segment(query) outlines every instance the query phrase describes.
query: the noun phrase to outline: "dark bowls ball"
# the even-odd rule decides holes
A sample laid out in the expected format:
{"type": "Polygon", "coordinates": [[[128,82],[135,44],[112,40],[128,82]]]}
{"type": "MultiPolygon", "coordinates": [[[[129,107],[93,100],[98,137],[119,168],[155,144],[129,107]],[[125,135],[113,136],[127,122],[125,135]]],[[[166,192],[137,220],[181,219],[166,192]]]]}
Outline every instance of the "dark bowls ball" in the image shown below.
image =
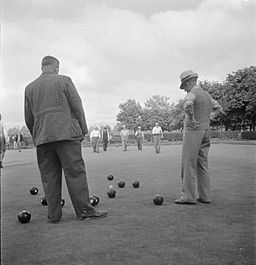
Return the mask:
{"type": "Polygon", "coordinates": [[[96,201],[95,197],[91,196],[93,197],[90,197],[90,202],[92,206],[95,206],[96,205],[96,201]]]}
{"type": "Polygon", "coordinates": [[[134,181],[133,183],[133,187],[136,188],[138,188],[140,184],[139,181],[134,181]]]}
{"type": "Polygon", "coordinates": [[[95,198],[95,204],[96,206],[99,202],[99,197],[94,195],[93,197],[95,198]]]}
{"type": "Polygon", "coordinates": [[[154,204],[157,205],[162,205],[164,200],[162,196],[160,195],[156,195],[153,200],[154,204]]]}
{"type": "Polygon", "coordinates": [[[43,206],[47,206],[48,204],[44,195],[41,199],[41,203],[43,206]]]}
{"type": "Polygon", "coordinates": [[[116,191],[114,190],[109,190],[107,193],[108,197],[110,198],[114,198],[116,195],[116,191]]]}
{"type": "Polygon", "coordinates": [[[114,178],[114,176],[112,175],[110,175],[106,178],[110,181],[112,181],[114,178]]]}
{"type": "Polygon", "coordinates": [[[119,181],[118,184],[119,189],[120,188],[124,188],[125,186],[125,182],[123,181],[119,181]]]}
{"type": "Polygon", "coordinates": [[[38,193],[39,189],[35,187],[34,187],[30,189],[30,193],[33,195],[39,194],[38,193]]]}
{"type": "Polygon", "coordinates": [[[30,211],[24,210],[22,211],[18,214],[18,219],[20,223],[27,223],[29,222],[31,218],[31,214],[30,211]]]}
{"type": "Polygon", "coordinates": [[[61,199],[61,206],[63,207],[65,203],[65,200],[63,199],[61,199]]]}

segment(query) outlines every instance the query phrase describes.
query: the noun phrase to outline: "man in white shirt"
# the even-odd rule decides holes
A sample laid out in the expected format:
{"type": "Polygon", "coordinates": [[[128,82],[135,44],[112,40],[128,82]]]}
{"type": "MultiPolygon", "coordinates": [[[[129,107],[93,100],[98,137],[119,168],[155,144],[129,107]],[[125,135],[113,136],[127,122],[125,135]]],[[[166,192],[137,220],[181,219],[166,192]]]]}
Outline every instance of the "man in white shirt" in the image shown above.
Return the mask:
{"type": "Polygon", "coordinates": [[[160,146],[161,138],[163,138],[163,134],[161,126],[160,128],[158,121],[157,123],[156,121],[155,126],[152,131],[153,140],[154,142],[154,146],[156,154],[159,154],[160,152],[160,146]]]}
{"type": "Polygon", "coordinates": [[[99,153],[99,146],[100,136],[101,138],[100,132],[98,128],[99,127],[95,127],[90,134],[90,139],[93,149],[94,152],[99,153]]]}
{"type": "Polygon", "coordinates": [[[123,151],[127,151],[127,145],[128,141],[129,131],[127,130],[125,125],[123,125],[123,129],[122,129],[120,134],[121,136],[122,141],[123,151]]]}

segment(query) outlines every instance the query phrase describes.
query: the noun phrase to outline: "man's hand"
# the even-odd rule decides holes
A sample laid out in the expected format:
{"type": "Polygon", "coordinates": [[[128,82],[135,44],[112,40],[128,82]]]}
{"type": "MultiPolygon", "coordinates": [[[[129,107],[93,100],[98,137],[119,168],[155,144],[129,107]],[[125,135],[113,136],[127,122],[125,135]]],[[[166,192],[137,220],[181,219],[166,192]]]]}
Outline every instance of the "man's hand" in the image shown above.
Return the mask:
{"type": "Polygon", "coordinates": [[[190,121],[189,126],[195,129],[199,128],[200,122],[196,121],[195,118],[194,118],[190,119],[190,121]]]}

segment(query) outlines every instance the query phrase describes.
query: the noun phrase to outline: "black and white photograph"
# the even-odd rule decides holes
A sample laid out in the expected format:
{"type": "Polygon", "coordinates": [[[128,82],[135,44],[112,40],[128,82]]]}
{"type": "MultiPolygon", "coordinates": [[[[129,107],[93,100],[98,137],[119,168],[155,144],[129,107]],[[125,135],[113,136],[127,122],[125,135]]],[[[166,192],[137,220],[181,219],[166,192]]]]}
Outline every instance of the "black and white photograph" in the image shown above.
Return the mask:
{"type": "Polygon", "coordinates": [[[256,31],[256,0],[27,0],[1,0],[0,125],[1,248],[1,264],[6,265],[256,265],[256,31]]]}

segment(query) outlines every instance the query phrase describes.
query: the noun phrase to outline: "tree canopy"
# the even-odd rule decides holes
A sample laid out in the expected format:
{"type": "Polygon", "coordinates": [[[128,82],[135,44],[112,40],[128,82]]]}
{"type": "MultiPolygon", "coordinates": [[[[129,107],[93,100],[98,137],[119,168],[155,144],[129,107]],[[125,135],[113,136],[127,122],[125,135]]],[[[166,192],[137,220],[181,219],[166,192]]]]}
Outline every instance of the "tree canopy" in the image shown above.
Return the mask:
{"type": "MultiPolygon", "coordinates": [[[[210,123],[216,129],[224,127],[227,130],[255,130],[256,114],[256,66],[250,66],[227,75],[226,80],[222,82],[212,81],[198,81],[202,88],[208,91],[210,95],[221,104],[226,115],[220,114],[210,123]]],[[[164,130],[177,130],[182,129],[184,117],[183,105],[183,101],[181,98],[176,105],[169,102],[169,98],[165,96],[155,95],[146,101],[144,109],[135,99],[130,99],[126,102],[119,105],[120,112],[117,116],[117,120],[122,124],[126,124],[129,129],[134,129],[140,125],[145,130],[151,129],[157,121],[164,130]]]]}

